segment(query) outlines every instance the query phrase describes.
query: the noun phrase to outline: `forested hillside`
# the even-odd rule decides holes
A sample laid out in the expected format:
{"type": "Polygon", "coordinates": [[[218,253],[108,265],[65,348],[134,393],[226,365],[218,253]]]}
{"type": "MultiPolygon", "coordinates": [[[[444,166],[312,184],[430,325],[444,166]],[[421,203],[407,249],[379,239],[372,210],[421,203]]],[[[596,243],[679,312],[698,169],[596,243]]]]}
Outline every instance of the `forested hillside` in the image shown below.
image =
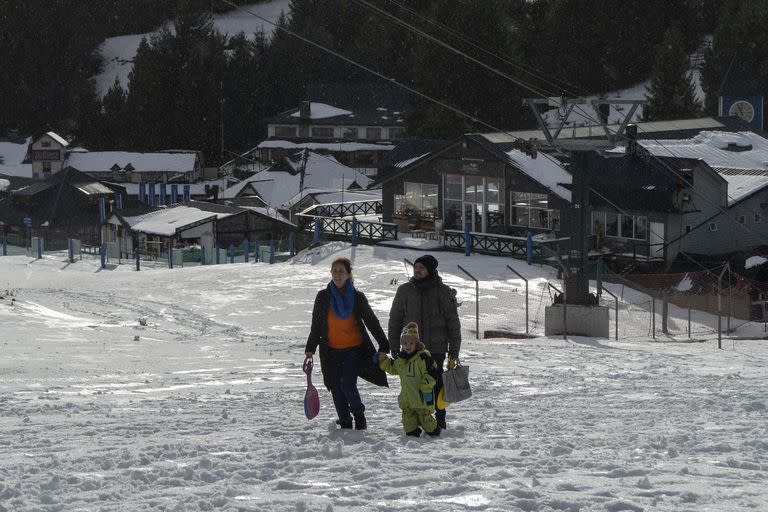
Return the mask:
{"type": "Polygon", "coordinates": [[[649,0],[628,2],[621,0],[415,0],[294,0],[275,34],[217,34],[210,21],[212,15],[252,1],[212,0],[161,1],[149,0],[28,0],[24,2],[0,2],[0,135],[10,128],[34,134],[51,128],[90,148],[146,150],[183,147],[203,150],[210,165],[228,156],[222,153],[222,131],[225,151],[239,151],[254,145],[265,133],[260,120],[298,104],[308,83],[381,80],[353,63],[360,64],[485,123],[480,125],[413,93],[411,136],[452,137],[466,130],[487,130],[487,125],[509,129],[533,126],[533,119],[520,106],[523,97],[598,94],[651,79],[650,107],[646,113],[656,119],[697,115],[700,107],[686,97],[688,56],[699,48],[706,33],[715,37],[702,68],[707,113],[714,113],[717,89],[735,48],[744,47],[752,51],[761,83],[768,86],[768,4],[763,0],[649,0]],[[117,82],[101,102],[95,92],[93,78],[100,69],[98,46],[106,37],[152,31],[172,18],[173,29],[165,29],[139,47],[128,84],[117,82]],[[292,35],[287,30],[338,54],[334,56],[292,35]]]}

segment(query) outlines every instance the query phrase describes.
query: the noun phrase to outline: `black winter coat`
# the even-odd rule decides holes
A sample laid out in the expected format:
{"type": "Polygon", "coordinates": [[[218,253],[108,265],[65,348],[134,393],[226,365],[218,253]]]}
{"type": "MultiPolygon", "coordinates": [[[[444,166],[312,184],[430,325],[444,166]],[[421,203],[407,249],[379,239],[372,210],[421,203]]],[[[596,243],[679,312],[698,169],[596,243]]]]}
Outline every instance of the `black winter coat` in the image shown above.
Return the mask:
{"type": "MultiPolygon", "coordinates": [[[[356,289],[352,314],[356,317],[363,341],[363,352],[358,376],[376,385],[388,387],[387,377],[384,371],[379,368],[377,360],[374,364],[372,357],[377,352],[367,331],[370,330],[379,345],[379,352],[388,353],[390,349],[388,341],[379,321],[362,292],[356,289]]],[[[305,351],[314,353],[319,346],[319,355],[325,388],[330,389],[326,367],[328,348],[328,309],[331,305],[330,300],[330,292],[327,288],[318,292],[314,304],[310,332],[306,344],[305,351]]]]}
{"type": "Polygon", "coordinates": [[[461,345],[461,327],[454,296],[450,287],[444,284],[435,270],[433,275],[421,281],[413,278],[398,287],[391,307],[388,328],[390,346],[394,352],[399,351],[401,331],[404,326],[410,322],[418,324],[420,339],[432,355],[447,352],[458,355],[461,345]]]}

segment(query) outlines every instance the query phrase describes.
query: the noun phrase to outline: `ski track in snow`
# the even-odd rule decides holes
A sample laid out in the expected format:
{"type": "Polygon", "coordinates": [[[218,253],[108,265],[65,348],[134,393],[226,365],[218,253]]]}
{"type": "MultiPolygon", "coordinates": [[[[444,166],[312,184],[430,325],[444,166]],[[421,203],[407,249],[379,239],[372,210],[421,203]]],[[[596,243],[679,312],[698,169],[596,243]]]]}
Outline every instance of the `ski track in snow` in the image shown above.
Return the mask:
{"type": "MultiPolygon", "coordinates": [[[[84,261],[50,279],[61,263],[55,259],[32,263],[22,256],[0,259],[0,276],[15,288],[13,305],[6,296],[0,304],[0,511],[195,511],[199,510],[288,511],[641,511],[768,510],[768,435],[766,366],[768,352],[758,340],[734,340],[731,350],[715,352],[711,343],[619,342],[584,338],[515,340],[464,340],[461,358],[471,369],[474,398],[449,407],[448,428],[440,439],[404,438],[395,399],[400,385],[392,378],[390,390],[361,383],[370,431],[336,431],[330,394],[320,386],[322,410],[313,422],[303,418],[303,347],[315,292],[327,282],[331,254],[301,256],[294,265],[228,265],[167,271],[94,273],[95,263],[84,261]]],[[[391,278],[404,279],[401,251],[383,261],[375,249],[357,250],[357,285],[370,296],[383,324],[395,288],[391,278]]]]}

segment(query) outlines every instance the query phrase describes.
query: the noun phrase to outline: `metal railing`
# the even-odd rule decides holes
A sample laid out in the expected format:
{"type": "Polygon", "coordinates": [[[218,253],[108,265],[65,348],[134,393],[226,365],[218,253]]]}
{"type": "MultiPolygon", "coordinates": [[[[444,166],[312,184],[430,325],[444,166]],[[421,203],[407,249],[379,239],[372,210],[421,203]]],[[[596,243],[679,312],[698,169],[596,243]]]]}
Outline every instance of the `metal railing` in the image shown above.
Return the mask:
{"type": "Polygon", "coordinates": [[[361,221],[354,219],[349,219],[334,217],[316,217],[306,216],[315,220],[309,223],[304,226],[304,231],[309,232],[319,231],[320,238],[326,240],[352,240],[353,236],[353,225],[356,230],[356,237],[358,241],[372,243],[390,240],[397,240],[398,230],[397,225],[392,223],[361,221]]]}

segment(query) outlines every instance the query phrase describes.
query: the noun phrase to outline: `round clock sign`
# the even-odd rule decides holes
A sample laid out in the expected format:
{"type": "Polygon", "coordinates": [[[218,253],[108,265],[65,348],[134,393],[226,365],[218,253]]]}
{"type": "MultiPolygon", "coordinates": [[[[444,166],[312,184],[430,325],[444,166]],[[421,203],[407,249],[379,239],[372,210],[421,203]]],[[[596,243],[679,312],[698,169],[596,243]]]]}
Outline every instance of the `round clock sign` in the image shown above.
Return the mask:
{"type": "Polygon", "coordinates": [[[729,110],[729,115],[737,117],[742,120],[746,122],[751,122],[754,118],[755,112],[754,108],[752,104],[748,102],[743,100],[739,100],[732,104],[729,110]]]}

